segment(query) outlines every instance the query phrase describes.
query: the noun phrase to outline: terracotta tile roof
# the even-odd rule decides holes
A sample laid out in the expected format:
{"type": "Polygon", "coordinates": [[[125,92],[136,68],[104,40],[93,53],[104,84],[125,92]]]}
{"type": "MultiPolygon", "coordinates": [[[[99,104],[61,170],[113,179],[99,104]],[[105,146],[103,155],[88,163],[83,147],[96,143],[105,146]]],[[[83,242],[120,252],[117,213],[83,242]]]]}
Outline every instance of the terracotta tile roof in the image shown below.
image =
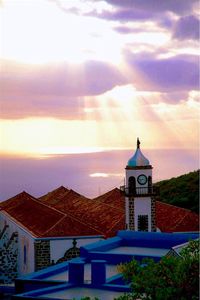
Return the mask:
{"type": "Polygon", "coordinates": [[[199,216],[195,213],[183,208],[178,207],[158,201],[156,201],[156,225],[161,231],[166,232],[181,232],[194,231],[198,231],[199,229],[199,216]]]}
{"type": "Polygon", "coordinates": [[[93,235],[97,235],[102,234],[90,225],[84,224],[79,220],[67,214],[57,210],[54,208],[42,203],[42,202],[25,192],[23,192],[1,203],[0,204],[0,209],[10,216],[19,224],[23,227],[29,231],[36,237],[63,236],[71,236],[78,235],[82,236],[93,235]]]}
{"type": "Polygon", "coordinates": [[[49,207],[43,204],[36,199],[32,196],[25,192],[22,192],[14,197],[7,200],[0,204],[0,208],[8,214],[24,227],[28,229],[33,235],[38,236],[42,236],[43,232],[47,231],[51,227],[56,223],[64,216],[63,213],[49,207]]]}
{"type": "MultiPolygon", "coordinates": [[[[101,234],[107,237],[114,236],[117,231],[125,228],[125,211],[124,198],[119,189],[116,188],[94,199],[89,199],[72,190],[61,187],[39,198],[39,200],[24,192],[4,202],[0,203],[0,208],[28,230],[34,235],[38,237],[63,236],[80,236],[97,235],[101,234]]],[[[199,225],[198,215],[188,210],[157,201],[156,204],[156,225],[161,231],[165,232],[198,231],[199,225]]]]}
{"type": "MultiPolygon", "coordinates": [[[[66,193],[53,205],[56,209],[73,216],[80,220],[82,222],[88,224],[96,229],[106,236],[110,236],[111,232],[111,229],[115,227],[115,226],[119,221],[122,217],[124,211],[118,208],[118,207],[113,210],[113,206],[111,206],[96,199],[94,200],[89,199],[79,194],[72,190],[70,191],[66,193]]],[[[115,233],[118,231],[116,229],[115,233]]]]}
{"type": "Polygon", "coordinates": [[[90,236],[101,235],[103,234],[91,226],[88,226],[90,225],[84,223],[69,215],[65,215],[65,217],[56,224],[50,229],[46,232],[44,234],[45,237],[60,236],[90,236]]]}
{"type": "Polygon", "coordinates": [[[118,188],[114,188],[113,190],[109,191],[106,193],[93,199],[94,200],[98,200],[102,202],[103,203],[108,204],[112,206],[116,207],[124,211],[125,201],[124,197],[118,188]]]}
{"type": "Polygon", "coordinates": [[[59,199],[61,197],[67,192],[70,190],[64,187],[65,186],[60,186],[60,187],[42,196],[37,199],[40,200],[44,203],[46,202],[49,205],[56,203],[59,199]]]}
{"type": "MultiPolygon", "coordinates": [[[[158,201],[156,201],[156,226],[163,232],[176,232],[199,231],[199,216],[195,213],[189,210],[171,205],[158,201]]],[[[123,209],[123,217],[125,218],[125,210],[124,199],[120,192],[120,190],[116,188],[95,199],[97,199],[105,203],[110,202],[108,203],[114,207],[119,207],[123,209]]],[[[125,228],[121,226],[126,222],[119,222],[119,226],[118,230],[125,228]]]]}

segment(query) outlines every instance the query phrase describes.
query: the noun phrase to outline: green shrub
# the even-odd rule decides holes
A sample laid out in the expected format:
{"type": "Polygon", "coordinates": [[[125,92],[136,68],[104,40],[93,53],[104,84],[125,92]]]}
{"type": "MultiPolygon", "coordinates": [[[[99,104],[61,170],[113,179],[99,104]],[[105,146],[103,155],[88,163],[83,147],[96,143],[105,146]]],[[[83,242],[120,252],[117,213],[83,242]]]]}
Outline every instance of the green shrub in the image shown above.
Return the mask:
{"type": "Polygon", "coordinates": [[[144,259],[141,266],[135,259],[129,263],[119,266],[120,271],[123,273],[125,280],[131,282],[132,293],[118,298],[118,300],[140,299],[151,300],[171,300],[175,299],[180,300],[195,300],[199,299],[199,241],[190,241],[189,245],[184,249],[181,252],[179,257],[172,256],[170,257],[164,257],[157,263],[150,259],[144,259]]]}

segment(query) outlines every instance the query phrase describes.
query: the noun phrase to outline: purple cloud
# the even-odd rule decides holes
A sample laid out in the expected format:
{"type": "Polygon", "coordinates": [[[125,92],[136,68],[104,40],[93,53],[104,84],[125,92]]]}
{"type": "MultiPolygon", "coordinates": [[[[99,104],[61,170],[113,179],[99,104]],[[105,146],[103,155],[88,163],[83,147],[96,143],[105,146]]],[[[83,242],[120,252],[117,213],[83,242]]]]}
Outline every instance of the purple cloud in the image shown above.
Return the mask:
{"type": "Polygon", "coordinates": [[[175,27],[173,37],[180,40],[187,40],[185,39],[192,40],[199,40],[199,35],[200,21],[194,16],[190,15],[190,16],[183,17],[179,19],[175,27]]]}
{"type": "Polygon", "coordinates": [[[158,59],[150,56],[146,53],[141,54],[138,56],[128,53],[127,52],[126,58],[129,65],[140,74],[141,79],[137,81],[137,77],[135,78],[136,82],[134,83],[138,89],[144,89],[158,91],[166,92],[179,91],[186,91],[191,89],[198,90],[199,88],[199,77],[198,56],[192,56],[187,55],[183,56],[180,55],[172,58],[164,59],[158,59]],[[142,76],[147,80],[146,87],[142,80],[142,76]]]}
{"type": "Polygon", "coordinates": [[[83,118],[84,112],[84,102],[82,97],[102,94],[118,85],[126,83],[126,81],[119,71],[113,66],[105,63],[94,61],[89,61],[84,64],[77,66],[66,64],[50,66],[38,66],[31,69],[27,67],[21,68],[12,64],[6,67],[2,68],[3,71],[0,76],[0,85],[2,102],[1,104],[0,117],[5,118],[19,118],[29,116],[50,116],[54,117],[79,119],[83,118]]]}
{"type": "Polygon", "coordinates": [[[109,3],[112,4],[114,9],[110,10],[105,9],[100,12],[94,9],[89,12],[83,14],[86,16],[94,17],[111,21],[121,22],[121,26],[115,28],[113,29],[119,32],[119,33],[126,34],[130,32],[127,27],[123,28],[126,22],[131,22],[138,21],[136,22],[152,21],[156,22],[159,26],[170,29],[172,28],[175,22],[170,12],[176,13],[177,15],[181,15],[187,12],[187,14],[192,12],[192,6],[196,0],[186,3],[183,1],[176,0],[162,1],[153,0],[145,1],[136,0],[126,1],[116,1],[108,0],[109,3]]]}
{"type": "Polygon", "coordinates": [[[164,12],[169,11],[177,14],[180,15],[187,13],[187,14],[192,11],[192,8],[195,3],[198,3],[198,0],[182,1],[184,0],[169,0],[165,1],[157,0],[150,0],[146,1],[136,0],[122,0],[124,1],[118,0],[107,0],[107,2],[118,7],[125,7],[129,8],[142,10],[155,13],[156,12],[164,12]]]}
{"type": "Polygon", "coordinates": [[[115,86],[126,83],[124,78],[118,69],[110,64],[96,61],[88,61],[77,66],[68,64],[67,63],[51,65],[52,66],[46,65],[35,67],[29,71],[29,68],[20,69],[15,72],[4,69],[0,76],[0,83],[4,92],[5,93],[9,91],[11,86],[13,91],[14,90],[35,94],[50,95],[75,96],[75,97],[101,94],[109,90],[115,86]]]}
{"type": "Polygon", "coordinates": [[[127,34],[135,32],[136,31],[131,28],[126,26],[117,26],[113,28],[115,29],[114,30],[118,32],[123,34],[127,34]]]}
{"type": "Polygon", "coordinates": [[[107,11],[105,10],[100,13],[94,12],[95,11],[88,13],[88,15],[93,16],[99,17],[107,20],[118,21],[131,21],[138,20],[136,21],[143,20],[147,20],[154,19],[155,17],[155,13],[153,12],[144,11],[136,9],[131,10],[128,8],[122,8],[111,11],[107,11]]]}

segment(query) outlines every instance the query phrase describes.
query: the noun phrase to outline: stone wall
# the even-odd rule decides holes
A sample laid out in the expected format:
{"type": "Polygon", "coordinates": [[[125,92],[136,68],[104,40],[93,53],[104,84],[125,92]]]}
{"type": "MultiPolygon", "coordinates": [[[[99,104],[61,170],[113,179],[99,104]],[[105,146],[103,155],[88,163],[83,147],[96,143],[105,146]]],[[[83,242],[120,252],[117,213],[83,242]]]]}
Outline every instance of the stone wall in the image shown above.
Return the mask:
{"type": "Polygon", "coordinates": [[[38,240],[34,242],[35,256],[35,271],[42,269],[46,267],[50,266],[51,262],[50,261],[50,241],[48,240],[38,240]]]}
{"type": "Polygon", "coordinates": [[[17,232],[13,232],[11,236],[9,238],[8,234],[8,230],[9,226],[5,225],[0,235],[0,282],[3,283],[12,283],[14,280],[18,275],[17,265],[18,255],[18,234],[17,232]]]}
{"type": "Polygon", "coordinates": [[[151,200],[151,231],[154,232],[156,231],[156,203],[155,198],[152,197],[151,200]]]}
{"type": "Polygon", "coordinates": [[[129,229],[131,230],[135,230],[134,221],[134,198],[130,198],[129,201],[129,229]]]}

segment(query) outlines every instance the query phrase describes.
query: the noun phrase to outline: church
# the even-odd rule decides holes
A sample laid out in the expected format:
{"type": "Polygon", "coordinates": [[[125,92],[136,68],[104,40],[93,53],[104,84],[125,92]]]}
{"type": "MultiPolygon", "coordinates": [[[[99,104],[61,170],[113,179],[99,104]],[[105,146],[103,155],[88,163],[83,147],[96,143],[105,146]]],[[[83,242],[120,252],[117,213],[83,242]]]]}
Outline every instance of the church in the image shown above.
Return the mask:
{"type": "Polygon", "coordinates": [[[13,197],[0,203],[0,283],[9,283],[19,276],[42,270],[47,267],[53,267],[80,255],[80,249],[86,245],[100,242],[105,239],[115,237],[120,230],[140,232],[161,232],[165,233],[186,232],[197,232],[199,228],[198,215],[188,210],[157,201],[159,192],[153,185],[153,168],[149,161],[142,153],[139,139],[137,139],[137,146],[134,154],[128,161],[125,167],[125,184],[93,199],[89,199],[78,193],[62,186],[38,198],[36,198],[24,191],[13,197]]]}

